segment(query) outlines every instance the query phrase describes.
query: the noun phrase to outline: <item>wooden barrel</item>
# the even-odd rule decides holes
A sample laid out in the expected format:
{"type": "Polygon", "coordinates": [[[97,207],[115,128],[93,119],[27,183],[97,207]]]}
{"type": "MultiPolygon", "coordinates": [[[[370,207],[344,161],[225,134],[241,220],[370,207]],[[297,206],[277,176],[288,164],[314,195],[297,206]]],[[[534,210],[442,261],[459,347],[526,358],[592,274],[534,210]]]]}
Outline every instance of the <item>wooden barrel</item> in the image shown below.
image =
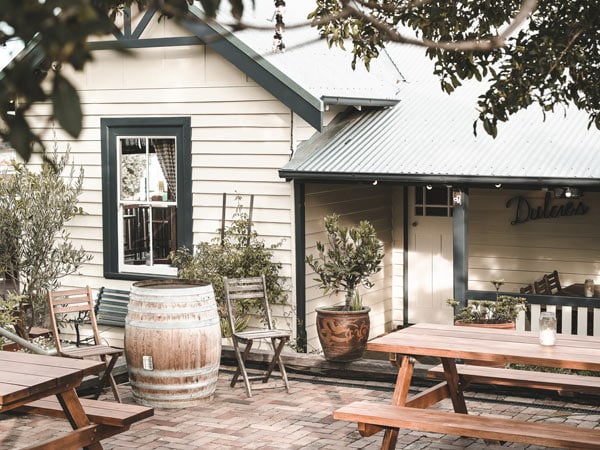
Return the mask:
{"type": "Polygon", "coordinates": [[[216,388],[221,352],[221,333],[219,317],[212,284],[190,280],[149,280],[132,284],[125,325],[125,353],[134,400],[139,404],[163,408],[180,408],[197,405],[211,399],[216,388]]]}

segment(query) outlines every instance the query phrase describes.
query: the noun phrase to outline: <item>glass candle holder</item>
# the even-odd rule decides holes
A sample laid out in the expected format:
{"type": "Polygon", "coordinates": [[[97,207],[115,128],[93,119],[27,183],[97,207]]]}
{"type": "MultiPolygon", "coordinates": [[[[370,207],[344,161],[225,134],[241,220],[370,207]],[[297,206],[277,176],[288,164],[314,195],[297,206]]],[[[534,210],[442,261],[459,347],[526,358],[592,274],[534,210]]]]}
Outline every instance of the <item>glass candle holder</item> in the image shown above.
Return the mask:
{"type": "Polygon", "coordinates": [[[550,346],[555,345],[557,332],[557,322],[555,313],[551,312],[542,312],[540,316],[539,323],[539,340],[542,345],[550,346]]]}
{"type": "Polygon", "coordinates": [[[591,279],[586,279],[584,285],[584,293],[585,297],[593,297],[594,295],[594,281],[591,279]]]}

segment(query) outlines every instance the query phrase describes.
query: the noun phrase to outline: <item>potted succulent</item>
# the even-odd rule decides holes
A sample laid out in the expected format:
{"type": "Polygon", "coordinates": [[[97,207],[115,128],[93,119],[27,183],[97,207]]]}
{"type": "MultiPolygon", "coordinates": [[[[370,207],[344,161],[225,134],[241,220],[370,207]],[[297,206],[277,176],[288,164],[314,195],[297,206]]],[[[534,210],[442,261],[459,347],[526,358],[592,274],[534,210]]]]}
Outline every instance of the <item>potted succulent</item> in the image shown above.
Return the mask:
{"type": "Polygon", "coordinates": [[[333,214],[325,217],[325,226],[327,233],[327,244],[320,242],[316,244],[318,256],[310,255],[306,258],[306,262],[314,271],[325,294],[335,294],[343,292],[345,296],[345,302],[343,306],[323,307],[317,308],[317,329],[320,342],[326,359],[331,361],[344,362],[360,359],[364,352],[370,329],[369,312],[371,308],[363,306],[358,286],[369,288],[373,286],[370,276],[381,270],[381,263],[383,256],[383,247],[376,235],[374,227],[367,221],[360,221],[359,226],[346,227],[339,224],[339,215],[333,214]]]}

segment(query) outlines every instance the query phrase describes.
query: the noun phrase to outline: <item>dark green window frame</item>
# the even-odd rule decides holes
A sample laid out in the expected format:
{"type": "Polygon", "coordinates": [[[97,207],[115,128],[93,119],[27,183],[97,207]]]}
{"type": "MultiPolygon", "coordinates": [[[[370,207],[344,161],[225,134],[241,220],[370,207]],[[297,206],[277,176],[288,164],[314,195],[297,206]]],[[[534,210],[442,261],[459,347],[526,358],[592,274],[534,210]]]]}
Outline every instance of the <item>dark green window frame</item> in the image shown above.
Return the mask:
{"type": "MultiPolygon", "coordinates": [[[[102,195],[104,278],[136,280],[152,278],[148,273],[119,272],[118,249],[119,242],[118,235],[117,211],[118,203],[118,159],[117,140],[119,136],[160,136],[171,135],[176,137],[177,145],[177,225],[178,247],[192,248],[193,243],[192,230],[192,195],[191,188],[192,184],[191,153],[191,117],[154,117],[150,118],[101,118],[102,185],[103,191],[102,195]]],[[[165,278],[164,274],[155,277],[165,278]]]]}

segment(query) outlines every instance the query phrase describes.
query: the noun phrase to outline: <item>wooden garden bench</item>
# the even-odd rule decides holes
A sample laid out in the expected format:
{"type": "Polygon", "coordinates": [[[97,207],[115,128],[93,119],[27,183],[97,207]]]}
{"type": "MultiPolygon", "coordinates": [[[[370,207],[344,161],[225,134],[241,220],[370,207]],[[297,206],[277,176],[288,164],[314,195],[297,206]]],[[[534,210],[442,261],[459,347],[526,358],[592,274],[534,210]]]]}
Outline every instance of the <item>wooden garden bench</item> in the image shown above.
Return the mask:
{"type": "Polygon", "coordinates": [[[100,287],[97,298],[95,309],[96,321],[98,325],[106,325],[124,327],[127,313],[127,308],[129,301],[129,291],[100,287]]]}
{"type": "Polygon", "coordinates": [[[588,449],[599,449],[600,430],[589,429],[553,423],[527,422],[506,418],[479,416],[436,410],[397,406],[366,402],[354,402],[335,411],[333,415],[334,419],[358,423],[358,430],[362,436],[369,436],[383,429],[401,428],[419,431],[447,434],[491,440],[517,442],[550,447],[588,449]]]}
{"type": "MultiPolygon", "coordinates": [[[[548,390],[560,393],[581,393],[598,395],[600,391],[600,377],[535,371],[502,368],[461,364],[457,364],[456,367],[464,389],[470,384],[475,383],[508,386],[548,390]]],[[[427,377],[438,379],[445,379],[444,370],[441,364],[428,370],[427,377]]]]}

